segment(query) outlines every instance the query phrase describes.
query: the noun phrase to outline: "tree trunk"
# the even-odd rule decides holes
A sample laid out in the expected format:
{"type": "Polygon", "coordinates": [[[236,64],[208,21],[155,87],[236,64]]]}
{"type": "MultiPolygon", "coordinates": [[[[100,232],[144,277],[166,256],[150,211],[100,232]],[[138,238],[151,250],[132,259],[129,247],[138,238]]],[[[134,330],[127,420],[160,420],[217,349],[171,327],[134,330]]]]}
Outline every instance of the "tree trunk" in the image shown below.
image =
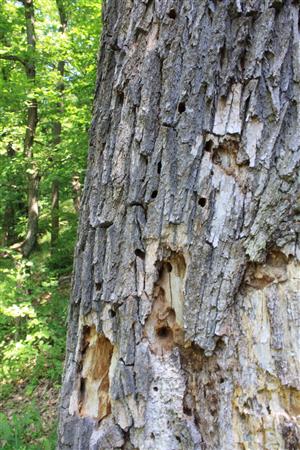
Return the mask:
{"type": "Polygon", "coordinates": [[[170,450],[299,449],[300,380],[299,347],[299,212],[299,88],[300,74],[299,7],[292,1],[229,0],[225,2],[188,0],[131,2],[111,0],[104,5],[104,24],[87,174],[84,188],[69,317],[69,329],[60,414],[59,449],[89,450],[112,449],[170,450]]]}
{"type": "Polygon", "coordinates": [[[73,176],[72,182],[73,198],[73,202],[74,208],[77,213],[79,213],[80,208],[81,196],[81,185],[80,180],[78,176],[73,176]]]}
{"type": "MultiPolygon", "coordinates": [[[[58,64],[57,68],[59,76],[59,81],[56,87],[59,98],[56,107],[58,116],[58,120],[55,121],[53,125],[53,142],[54,148],[60,144],[61,140],[62,125],[59,116],[62,116],[63,112],[63,104],[64,82],[64,77],[65,61],[61,60],[58,64]]],[[[57,243],[59,235],[59,181],[56,177],[52,182],[52,190],[51,213],[51,247],[53,251],[57,243]]],[[[61,0],[56,0],[57,9],[59,14],[60,20],[60,33],[64,34],[66,30],[67,24],[67,19],[64,2],[61,0]]]]}
{"type": "MultiPolygon", "coordinates": [[[[27,233],[25,239],[21,245],[21,249],[24,256],[28,257],[36,245],[38,234],[38,221],[39,217],[38,198],[38,193],[40,177],[34,160],[33,149],[34,139],[38,122],[38,104],[35,98],[29,98],[27,110],[27,123],[24,144],[24,154],[27,159],[28,196],[28,214],[27,233]]],[[[35,28],[34,5],[33,0],[22,0],[24,6],[27,40],[28,57],[24,63],[28,82],[33,88],[35,83],[36,70],[34,57],[35,57],[36,42],[35,35],[35,28]]]]}
{"type": "MultiPolygon", "coordinates": [[[[16,202],[15,198],[9,198],[6,202],[3,218],[3,226],[2,224],[3,233],[1,245],[4,246],[8,246],[14,242],[16,238],[15,225],[16,227],[16,202]]],[[[11,142],[7,146],[7,158],[15,158],[16,152],[11,142]]],[[[13,183],[13,178],[10,174],[7,179],[7,181],[11,187],[13,183]]]]}
{"type": "Polygon", "coordinates": [[[52,183],[52,188],[51,215],[51,249],[53,250],[55,247],[57,243],[59,235],[59,182],[56,178],[52,183]]]}

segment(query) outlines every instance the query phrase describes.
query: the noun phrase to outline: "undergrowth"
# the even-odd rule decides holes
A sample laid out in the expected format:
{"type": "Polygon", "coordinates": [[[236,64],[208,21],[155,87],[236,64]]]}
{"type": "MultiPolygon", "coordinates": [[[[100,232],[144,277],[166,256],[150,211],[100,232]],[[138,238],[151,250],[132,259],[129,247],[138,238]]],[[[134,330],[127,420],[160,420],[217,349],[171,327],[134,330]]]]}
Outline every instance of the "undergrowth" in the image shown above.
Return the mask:
{"type": "Polygon", "coordinates": [[[76,223],[76,217],[69,212],[69,217],[62,222],[60,240],[55,252],[50,253],[49,234],[43,229],[43,237],[39,243],[39,248],[34,252],[29,260],[22,258],[20,254],[8,249],[0,249],[0,397],[0,448],[7,450],[55,450],[56,436],[57,408],[65,349],[66,321],[73,253],[76,223]]]}

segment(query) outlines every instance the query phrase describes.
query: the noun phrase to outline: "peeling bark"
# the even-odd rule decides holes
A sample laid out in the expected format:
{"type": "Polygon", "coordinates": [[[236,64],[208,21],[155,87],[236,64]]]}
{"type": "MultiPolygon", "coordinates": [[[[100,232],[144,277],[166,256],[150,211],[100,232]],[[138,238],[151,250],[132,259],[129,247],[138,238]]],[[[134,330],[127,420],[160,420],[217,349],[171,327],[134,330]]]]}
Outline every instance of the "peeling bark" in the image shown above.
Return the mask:
{"type": "Polygon", "coordinates": [[[299,445],[299,341],[299,159],[299,8],[294,1],[152,1],[106,2],[87,175],[83,194],[69,317],[67,351],[60,414],[59,449],[223,450],[242,449],[296,449],[299,445]],[[83,417],[80,412],[78,377],[83,356],[82,337],[87,324],[94,327],[104,350],[107,339],[113,348],[109,369],[110,411],[100,421],[88,406],[83,417]]]}

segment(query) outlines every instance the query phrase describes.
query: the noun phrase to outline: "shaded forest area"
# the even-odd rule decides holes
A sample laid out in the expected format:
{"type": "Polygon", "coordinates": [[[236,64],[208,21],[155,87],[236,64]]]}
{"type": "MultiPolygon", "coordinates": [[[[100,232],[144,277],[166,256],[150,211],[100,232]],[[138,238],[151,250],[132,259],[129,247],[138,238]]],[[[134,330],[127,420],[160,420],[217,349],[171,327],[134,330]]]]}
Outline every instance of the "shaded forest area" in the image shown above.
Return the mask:
{"type": "Polygon", "coordinates": [[[66,316],[80,196],[84,176],[89,127],[96,73],[96,61],[101,23],[101,0],[0,0],[0,246],[0,390],[0,447],[4,449],[54,449],[56,441],[56,411],[64,356],[66,316]]]}

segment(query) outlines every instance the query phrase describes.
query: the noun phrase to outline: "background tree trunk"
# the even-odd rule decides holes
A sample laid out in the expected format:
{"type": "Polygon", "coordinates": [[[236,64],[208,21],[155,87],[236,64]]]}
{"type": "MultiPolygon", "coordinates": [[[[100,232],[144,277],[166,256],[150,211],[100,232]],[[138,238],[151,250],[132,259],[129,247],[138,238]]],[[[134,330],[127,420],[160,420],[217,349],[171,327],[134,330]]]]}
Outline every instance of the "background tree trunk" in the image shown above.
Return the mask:
{"type": "MultiPolygon", "coordinates": [[[[38,235],[38,223],[39,215],[38,194],[40,177],[34,160],[33,149],[34,139],[38,122],[38,106],[37,99],[29,97],[28,101],[26,130],[24,142],[24,154],[28,162],[27,174],[28,182],[28,213],[27,234],[21,246],[21,249],[24,256],[29,256],[36,244],[38,235]]],[[[35,55],[36,43],[35,30],[34,4],[33,0],[22,0],[24,7],[27,41],[28,56],[25,62],[25,67],[27,78],[30,85],[34,88],[36,72],[35,55]]]]}
{"type": "MultiPolygon", "coordinates": [[[[64,85],[64,81],[65,61],[62,60],[58,62],[57,68],[59,75],[59,81],[56,88],[60,99],[57,104],[57,109],[58,119],[54,122],[53,127],[53,142],[55,148],[60,144],[61,140],[62,125],[59,116],[63,115],[63,103],[64,85]]],[[[52,191],[51,214],[51,245],[52,251],[57,244],[58,239],[59,235],[59,181],[56,177],[52,182],[52,191]]],[[[60,27],[59,31],[63,34],[66,32],[67,24],[67,19],[64,2],[61,0],[56,0],[57,9],[59,14],[60,20],[60,27]]]]}
{"type": "Polygon", "coordinates": [[[72,181],[73,200],[74,209],[78,214],[80,209],[81,193],[81,185],[79,176],[73,176],[72,181]]]}
{"type": "Polygon", "coordinates": [[[103,19],[104,24],[87,174],[84,188],[70,309],[68,343],[60,413],[59,449],[141,449],[145,450],[204,449],[296,449],[299,445],[299,353],[299,188],[297,179],[299,171],[299,7],[291,0],[281,1],[229,0],[225,2],[187,0],[130,2],[113,0],[105,3],[103,19]]]}
{"type": "MultiPolygon", "coordinates": [[[[3,223],[2,227],[3,231],[3,235],[1,241],[1,246],[9,246],[15,241],[16,237],[16,233],[15,229],[16,223],[16,201],[14,197],[12,202],[11,198],[6,201],[3,218],[3,223]]],[[[7,146],[6,150],[7,158],[14,158],[16,154],[15,150],[11,141],[7,146]]],[[[9,184],[13,184],[13,177],[9,175],[8,180],[9,184]]]]}

